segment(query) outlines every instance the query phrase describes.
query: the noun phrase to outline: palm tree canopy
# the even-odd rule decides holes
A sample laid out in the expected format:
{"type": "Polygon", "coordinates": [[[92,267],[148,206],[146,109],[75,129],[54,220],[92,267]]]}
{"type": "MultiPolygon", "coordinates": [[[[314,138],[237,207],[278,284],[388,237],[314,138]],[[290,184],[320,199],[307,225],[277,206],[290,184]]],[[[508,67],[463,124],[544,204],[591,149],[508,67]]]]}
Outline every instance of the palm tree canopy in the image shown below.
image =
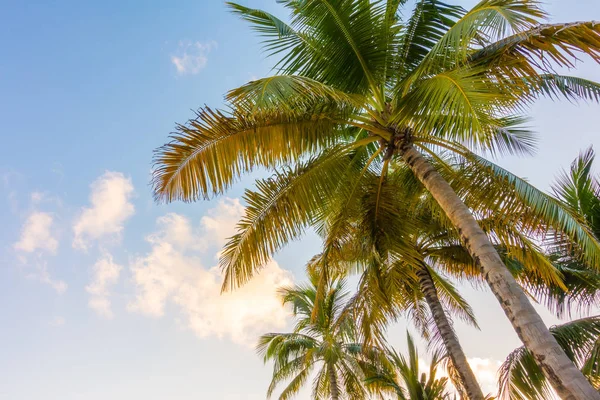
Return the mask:
{"type": "MultiPolygon", "coordinates": [[[[528,208],[521,226],[534,232],[540,226],[572,241],[582,261],[600,268],[600,246],[591,231],[569,208],[476,154],[529,153],[534,149],[534,138],[522,125],[524,109],[539,96],[599,100],[600,84],[554,73],[553,66],[572,66],[578,55],[585,54],[600,62],[600,25],[590,21],[570,24],[544,24],[546,16],[537,0],[482,0],[469,10],[432,0],[419,0],[410,18],[403,22],[399,13],[403,0],[281,0],[291,13],[289,23],[258,10],[232,4],[232,9],[248,21],[263,35],[267,49],[279,57],[278,75],[249,83],[228,93],[226,110],[199,109],[197,118],[179,127],[172,141],[156,151],[153,183],[156,199],[193,201],[222,193],[244,174],[260,167],[284,172],[281,179],[274,180],[270,186],[289,184],[290,196],[275,205],[285,210],[281,218],[265,218],[266,214],[249,212],[241,230],[222,257],[226,286],[241,285],[255,273],[273,252],[302,233],[321,209],[318,202],[336,190],[337,174],[319,180],[324,191],[320,193],[309,179],[294,187],[295,177],[284,170],[308,172],[303,162],[331,162],[357,154],[368,161],[366,170],[350,163],[350,173],[364,174],[370,164],[381,167],[377,173],[382,183],[397,164],[407,163],[423,183],[429,175],[453,194],[445,199],[438,190],[436,200],[446,200],[445,212],[449,213],[451,204],[467,215],[469,210],[454,193],[474,184],[482,191],[490,181],[502,181],[515,200],[528,208]],[[450,151],[472,168],[472,175],[440,177],[446,170],[439,154],[450,151]],[[256,247],[247,239],[253,235],[259,240],[256,247]],[[438,163],[435,169],[421,154],[438,163]],[[414,160],[422,167],[417,171],[414,160]]],[[[489,241],[482,244],[492,249],[493,261],[482,263],[495,278],[488,281],[498,297],[505,286],[495,285],[501,280],[515,286],[489,241]]],[[[552,340],[538,317],[532,326],[540,335],[525,335],[527,344],[537,344],[540,336],[548,346],[552,340]]],[[[474,219],[452,219],[453,223],[473,231],[484,242],[488,239],[474,219]]],[[[512,304],[534,312],[519,291],[512,304]]],[[[489,210],[505,206],[502,197],[489,199],[489,210]]],[[[384,206],[375,195],[375,218],[386,213],[384,206]]],[[[360,193],[374,183],[358,179],[360,193]]],[[[568,358],[560,356],[561,367],[568,365],[568,358]]],[[[558,377],[558,363],[550,367],[558,377]]],[[[342,233],[342,223],[333,230],[342,233]]],[[[574,390],[584,385],[569,385],[574,390]]]]}
{"type": "Polygon", "coordinates": [[[277,385],[287,381],[287,385],[278,398],[284,400],[293,397],[314,373],[312,399],[329,399],[333,386],[342,393],[344,399],[365,399],[366,393],[363,383],[364,377],[362,370],[365,357],[376,354],[374,350],[370,350],[356,341],[356,335],[352,319],[342,312],[348,295],[341,280],[331,281],[326,285],[326,295],[318,300],[316,287],[319,278],[312,275],[310,284],[281,289],[281,296],[284,304],[291,306],[296,322],[294,331],[290,333],[269,333],[260,337],[257,350],[263,357],[265,362],[273,361],[273,378],[268,390],[268,397],[272,395],[277,385]]]}
{"type": "MultiPolygon", "coordinates": [[[[381,167],[382,177],[398,160],[393,151],[408,142],[436,160],[442,150],[458,154],[468,163],[481,184],[493,179],[503,180],[515,194],[535,212],[530,213],[577,242],[592,265],[600,265],[598,245],[587,228],[558,205],[525,182],[476,155],[472,150],[483,150],[495,154],[532,152],[536,140],[522,125],[524,108],[539,96],[599,100],[600,85],[582,79],[554,74],[548,60],[555,65],[571,66],[578,54],[586,54],[600,62],[600,25],[590,22],[567,24],[541,24],[546,17],[537,0],[483,0],[470,10],[433,0],[418,1],[410,17],[405,21],[400,18],[403,1],[321,0],[281,1],[292,12],[289,23],[265,12],[230,3],[231,9],[249,22],[263,38],[267,50],[278,57],[277,75],[249,83],[228,93],[226,110],[200,109],[195,119],[179,126],[171,142],[156,151],[153,183],[156,199],[191,201],[223,193],[243,174],[260,167],[277,169],[277,178],[257,183],[266,196],[248,195],[249,206],[269,200],[268,193],[285,191],[289,196],[272,207],[273,212],[283,208],[297,219],[292,222],[249,210],[240,227],[244,234],[236,238],[237,249],[223,252],[222,265],[227,273],[227,285],[241,285],[279,248],[300,235],[318,210],[318,203],[335,189],[339,174],[348,173],[348,156],[362,157],[381,167]],[[249,237],[262,239],[264,252],[252,251],[249,237]],[[320,164],[332,172],[315,180],[314,164],[320,164]],[[254,229],[257,221],[266,225],[254,229]]],[[[472,181],[457,175],[450,181],[457,191],[472,181]]]]}

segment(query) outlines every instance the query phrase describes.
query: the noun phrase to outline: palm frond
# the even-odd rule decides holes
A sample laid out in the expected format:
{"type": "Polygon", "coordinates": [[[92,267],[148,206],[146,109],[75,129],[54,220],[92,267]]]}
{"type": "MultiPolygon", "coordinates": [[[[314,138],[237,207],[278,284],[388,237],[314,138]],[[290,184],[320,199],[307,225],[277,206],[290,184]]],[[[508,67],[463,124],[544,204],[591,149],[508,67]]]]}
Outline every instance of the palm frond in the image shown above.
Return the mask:
{"type": "Polygon", "coordinates": [[[588,313],[595,307],[600,306],[600,275],[596,270],[591,270],[585,265],[575,260],[563,260],[561,255],[551,255],[553,263],[562,276],[562,281],[563,285],[559,286],[550,284],[544,281],[540,282],[539,278],[529,273],[525,272],[525,277],[520,277],[528,291],[532,293],[538,301],[544,305],[559,318],[570,317],[575,313],[581,314],[588,313]]]}
{"type": "Polygon", "coordinates": [[[547,16],[540,7],[540,2],[533,0],[482,0],[459,19],[437,42],[431,49],[421,68],[436,68],[452,66],[464,59],[470,50],[483,43],[489,43],[503,38],[508,34],[530,29],[547,16]]]}
{"type": "MultiPolygon", "coordinates": [[[[521,347],[512,352],[502,366],[499,373],[500,397],[506,399],[531,400],[551,398],[553,392],[549,384],[530,353],[525,348],[521,347]]],[[[589,317],[550,328],[551,332],[570,359],[580,367],[584,365],[600,336],[600,317],[589,317]]]]}
{"type": "Polygon", "coordinates": [[[399,49],[401,60],[401,69],[409,72],[415,69],[436,44],[450,28],[454,25],[455,21],[464,15],[465,11],[462,7],[448,4],[435,0],[420,0],[416,4],[411,16],[406,26],[401,34],[401,44],[399,49]]]}
{"type": "Polygon", "coordinates": [[[192,201],[222,193],[243,174],[248,172],[259,166],[275,167],[283,163],[289,163],[307,153],[332,145],[340,139],[337,122],[333,121],[330,107],[315,105],[309,109],[298,109],[293,111],[271,110],[249,114],[230,114],[207,107],[199,111],[196,119],[178,127],[178,132],[173,134],[171,142],[158,149],[155,153],[152,183],[156,200],[169,201],[177,200],[192,201]],[[260,149],[260,151],[248,151],[248,149],[260,149]]]}
{"type": "Polygon", "coordinates": [[[247,190],[243,199],[248,203],[243,217],[236,227],[238,231],[226,244],[220,258],[220,264],[225,274],[223,288],[239,286],[248,281],[258,269],[266,263],[274,253],[287,243],[299,237],[324,205],[323,199],[328,199],[334,192],[340,183],[339,177],[349,172],[352,165],[349,155],[352,148],[347,146],[341,146],[292,168],[285,168],[270,178],[256,181],[257,191],[247,190]]]}
{"type": "Polygon", "coordinates": [[[276,75],[274,76],[252,81],[227,93],[226,100],[236,107],[251,112],[255,110],[283,109],[287,111],[292,111],[298,108],[305,108],[316,103],[326,104],[331,103],[337,103],[337,107],[341,109],[345,107],[361,107],[364,102],[360,95],[350,95],[335,88],[306,77],[294,75],[276,75]]]}
{"type": "Polygon", "coordinates": [[[571,165],[569,172],[564,171],[560,174],[552,188],[556,196],[575,212],[582,216],[586,221],[596,236],[600,238],[600,185],[597,179],[592,176],[592,168],[595,157],[594,150],[590,147],[586,151],[582,152],[576,160],[571,165]]]}
{"type": "Polygon", "coordinates": [[[534,95],[538,93],[553,99],[557,99],[562,96],[571,101],[584,100],[600,102],[600,84],[596,82],[577,77],[554,74],[543,74],[532,78],[524,77],[525,82],[532,88],[534,95]]]}
{"type": "Polygon", "coordinates": [[[311,41],[311,38],[296,30],[291,26],[275,16],[265,11],[258,9],[252,9],[236,3],[230,2],[226,2],[233,12],[249,23],[258,34],[263,37],[265,49],[269,55],[283,54],[295,48],[303,49],[312,56],[314,57],[319,55],[317,44],[311,41]]]}
{"type": "Polygon", "coordinates": [[[518,99],[515,92],[507,91],[505,87],[487,78],[485,69],[465,68],[441,73],[420,82],[405,96],[401,98],[394,121],[401,125],[410,124],[416,133],[416,140],[421,136],[437,136],[449,140],[458,141],[473,148],[487,148],[499,141],[505,146],[510,146],[511,142],[506,140],[506,135],[518,120],[502,119],[500,113],[503,109],[513,110],[518,99]]]}
{"type": "MultiPolygon", "coordinates": [[[[380,96],[378,77],[382,76],[388,68],[387,53],[390,47],[386,4],[379,2],[332,0],[287,2],[293,9],[291,25],[299,32],[310,38],[311,43],[317,43],[318,47],[309,47],[302,45],[297,45],[290,49],[281,61],[280,67],[283,72],[289,74],[297,74],[309,77],[352,93],[362,93],[369,88],[373,96],[380,96]]],[[[379,98],[380,107],[384,99],[379,98]]]]}
{"type": "Polygon", "coordinates": [[[457,315],[460,319],[478,329],[480,329],[473,311],[471,307],[467,302],[460,294],[451,282],[439,274],[432,268],[428,268],[430,274],[433,280],[439,297],[442,302],[452,315],[457,315]]]}
{"type": "MultiPolygon", "coordinates": [[[[310,375],[312,368],[306,367],[299,372],[289,383],[281,393],[278,400],[287,400],[293,398],[299,391],[308,379],[310,375]]],[[[270,398],[273,392],[273,391],[270,387],[266,397],[270,398]]]]}
{"type": "MultiPolygon", "coordinates": [[[[600,268],[600,244],[582,218],[556,199],[536,188],[529,183],[497,165],[473,153],[464,147],[457,144],[432,140],[432,143],[451,149],[462,157],[474,168],[471,173],[463,169],[460,176],[447,177],[458,193],[465,193],[466,185],[471,188],[471,192],[475,193],[477,188],[485,190],[492,185],[503,182],[509,190],[505,192],[499,190],[494,197],[488,197],[491,201],[486,205],[495,212],[501,211],[507,207],[526,207],[526,213],[519,213],[512,209],[514,215],[520,218],[521,228],[530,231],[534,229],[543,229],[538,233],[542,234],[551,228],[558,235],[567,237],[586,262],[593,268],[600,268]]],[[[486,197],[479,195],[480,200],[486,197]]]]}
{"type": "Polygon", "coordinates": [[[532,27],[526,30],[517,32],[513,35],[503,38],[480,49],[469,55],[468,61],[475,64],[485,62],[494,65],[510,65],[519,60],[523,60],[531,65],[517,63],[517,67],[522,71],[534,72],[536,68],[548,72],[552,64],[567,67],[574,67],[578,54],[586,54],[595,60],[600,62],[600,23],[593,21],[585,22],[543,24],[532,27]]]}

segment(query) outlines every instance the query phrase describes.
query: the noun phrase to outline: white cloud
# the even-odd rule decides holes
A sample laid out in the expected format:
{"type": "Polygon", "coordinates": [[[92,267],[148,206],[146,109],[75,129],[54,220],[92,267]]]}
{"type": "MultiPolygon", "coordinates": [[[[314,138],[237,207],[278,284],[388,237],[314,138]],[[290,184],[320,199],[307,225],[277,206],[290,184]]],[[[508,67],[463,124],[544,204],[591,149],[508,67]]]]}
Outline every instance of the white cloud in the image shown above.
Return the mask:
{"type": "Polygon", "coordinates": [[[66,291],[68,287],[67,283],[61,280],[56,280],[51,277],[48,270],[47,264],[44,260],[38,260],[34,265],[35,267],[35,271],[27,274],[27,278],[36,280],[52,287],[58,294],[62,294],[66,291]]]}
{"type": "MultiPolygon", "coordinates": [[[[48,270],[47,261],[42,258],[48,254],[52,255],[56,254],[59,244],[58,235],[54,226],[54,216],[50,213],[38,211],[32,211],[27,218],[22,228],[20,238],[13,246],[17,254],[17,258],[24,264],[28,263],[31,255],[33,260],[28,267],[26,277],[41,282],[50,286],[59,294],[63,294],[67,289],[67,285],[64,281],[53,279],[48,270]]],[[[38,203],[44,200],[44,195],[38,192],[31,193],[31,200],[33,207],[37,207],[38,203]]]]}
{"type": "Polygon", "coordinates": [[[106,318],[113,318],[113,313],[111,307],[110,295],[109,288],[118,282],[122,267],[114,262],[110,254],[106,253],[93,265],[93,276],[91,284],[86,287],[86,291],[90,294],[90,298],[88,302],[89,307],[93,309],[99,315],[106,318]]]}
{"type": "Polygon", "coordinates": [[[219,202],[215,208],[208,210],[208,215],[202,217],[201,224],[205,231],[207,232],[207,236],[214,244],[220,248],[226,243],[228,239],[236,233],[236,225],[241,218],[244,212],[244,208],[238,199],[233,199],[225,198],[219,202]]]}
{"type": "Polygon", "coordinates": [[[90,241],[97,240],[107,237],[118,238],[124,227],[125,221],[134,214],[135,209],[130,200],[134,193],[134,189],[131,179],[125,177],[122,173],[108,171],[91,184],[90,202],[91,206],[83,209],[73,226],[74,236],[73,247],[86,250],[90,241]]]}
{"type": "Polygon", "coordinates": [[[243,208],[238,201],[228,199],[221,202],[201,220],[199,232],[195,232],[186,218],[176,214],[170,214],[157,220],[159,230],[147,238],[152,247],[150,253],[132,260],[131,267],[136,288],[136,296],[129,306],[129,310],[154,317],[163,317],[167,303],[175,304],[183,316],[183,324],[201,338],[212,336],[228,338],[237,343],[253,346],[258,336],[267,331],[285,326],[288,315],[276,293],[278,287],[292,284],[291,274],[281,268],[274,262],[269,263],[255,279],[236,291],[220,295],[222,276],[218,267],[204,268],[202,262],[210,245],[218,249],[234,231],[235,224],[242,215],[243,208]]]}
{"type": "Polygon", "coordinates": [[[47,251],[52,254],[55,254],[58,247],[58,241],[52,229],[54,218],[50,213],[35,211],[30,214],[23,227],[21,233],[20,240],[14,244],[14,249],[20,252],[31,253],[37,250],[47,251]]]}
{"type": "Polygon", "coordinates": [[[196,74],[206,67],[208,60],[208,55],[213,49],[217,47],[217,43],[213,41],[205,42],[187,42],[180,42],[176,55],[171,55],[171,61],[175,66],[177,71],[180,75],[189,74],[196,74]]]}

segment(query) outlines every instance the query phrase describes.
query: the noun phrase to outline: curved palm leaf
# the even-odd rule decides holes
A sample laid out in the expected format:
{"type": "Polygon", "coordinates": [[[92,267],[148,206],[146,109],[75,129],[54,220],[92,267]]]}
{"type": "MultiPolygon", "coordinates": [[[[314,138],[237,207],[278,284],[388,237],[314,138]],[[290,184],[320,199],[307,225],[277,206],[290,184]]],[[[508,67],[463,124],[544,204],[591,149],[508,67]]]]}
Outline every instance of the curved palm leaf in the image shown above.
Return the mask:
{"type": "Polygon", "coordinates": [[[173,134],[173,141],[158,149],[155,155],[155,168],[152,181],[156,199],[170,201],[176,200],[193,201],[199,198],[221,193],[227,189],[241,174],[249,172],[258,166],[275,167],[283,163],[288,163],[308,152],[333,145],[340,139],[338,129],[339,124],[331,119],[333,110],[329,106],[316,104],[309,108],[286,112],[278,110],[270,110],[248,114],[228,114],[221,111],[215,111],[207,107],[198,112],[197,119],[189,121],[188,125],[179,125],[177,133],[173,134]],[[261,151],[245,151],[245,149],[261,149],[261,151]]]}
{"type": "MultiPolygon", "coordinates": [[[[522,347],[512,352],[502,366],[499,374],[500,398],[520,400],[528,400],[545,399],[553,397],[553,392],[541,371],[528,351],[522,347]]],[[[600,317],[589,317],[550,328],[551,332],[570,358],[580,367],[584,366],[596,347],[600,333],[600,317]]],[[[591,378],[598,378],[598,376],[587,375],[591,378]]],[[[591,369],[586,372],[593,372],[591,369]]]]}

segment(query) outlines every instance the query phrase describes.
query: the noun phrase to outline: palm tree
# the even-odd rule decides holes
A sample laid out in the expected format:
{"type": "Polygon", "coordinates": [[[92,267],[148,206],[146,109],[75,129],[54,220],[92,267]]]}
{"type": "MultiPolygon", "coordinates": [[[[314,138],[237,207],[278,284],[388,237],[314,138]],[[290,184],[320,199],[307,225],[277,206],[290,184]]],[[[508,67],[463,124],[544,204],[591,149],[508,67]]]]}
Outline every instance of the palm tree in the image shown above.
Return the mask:
{"type": "Polygon", "coordinates": [[[301,389],[313,372],[317,369],[313,384],[312,399],[364,399],[368,395],[363,385],[364,375],[362,370],[363,358],[370,353],[364,346],[356,341],[356,334],[352,319],[342,312],[347,294],[344,289],[344,281],[338,280],[327,284],[326,294],[321,300],[317,299],[317,277],[312,275],[310,285],[283,289],[281,293],[284,304],[291,304],[296,322],[294,331],[290,333],[270,333],[262,336],[257,347],[258,352],[264,356],[265,362],[273,361],[273,378],[268,390],[269,398],[279,383],[286,381],[290,381],[279,396],[280,400],[289,399],[301,389]],[[317,305],[318,300],[323,304],[317,305]]]}
{"type": "Polygon", "coordinates": [[[392,393],[400,400],[450,400],[452,397],[447,388],[448,379],[444,377],[437,379],[436,374],[444,359],[443,354],[438,352],[433,354],[428,374],[420,372],[420,366],[418,352],[411,336],[407,332],[408,346],[408,359],[391,348],[387,352],[388,361],[368,371],[366,382],[371,390],[381,393],[392,393]]]}
{"type": "Polygon", "coordinates": [[[441,148],[459,154],[477,171],[505,179],[538,219],[543,217],[549,225],[573,238],[591,266],[599,266],[600,252],[596,239],[572,214],[525,182],[475,154],[473,150],[523,153],[531,148],[531,136],[518,127],[522,120],[518,113],[540,95],[599,100],[600,86],[593,82],[553,73],[552,65],[572,66],[578,51],[600,61],[600,25],[592,22],[565,24],[540,24],[546,16],[536,0],[483,0],[469,11],[434,0],[419,0],[411,17],[404,24],[398,15],[402,0],[373,1],[357,0],[281,0],[293,15],[290,25],[268,13],[233,4],[232,8],[263,34],[268,51],[281,57],[278,75],[249,83],[228,93],[228,111],[201,108],[196,119],[179,127],[171,142],[157,151],[153,182],[156,199],[190,201],[224,192],[241,174],[259,167],[273,168],[306,160],[329,165],[330,174],[316,182],[304,183],[304,198],[288,204],[284,217],[271,221],[270,230],[248,228],[247,222],[263,219],[263,215],[249,215],[240,227],[247,232],[232,239],[239,247],[223,253],[222,264],[226,271],[226,285],[241,285],[283,244],[303,233],[320,201],[336,190],[337,178],[336,162],[353,152],[363,150],[374,160],[383,160],[385,175],[392,160],[405,163],[433,196],[460,234],[462,242],[483,272],[485,278],[519,336],[563,398],[600,400],[600,396],[564,353],[502,261],[495,248],[458,194],[461,185],[472,184],[463,178],[450,183],[432,163],[441,148]],[[257,246],[268,250],[251,252],[248,237],[258,237],[257,246]],[[297,217],[294,224],[285,219],[292,212],[297,217]]]}
{"type": "MultiPolygon", "coordinates": [[[[369,172],[371,182],[352,199],[345,199],[340,207],[331,207],[322,213],[325,222],[315,221],[324,237],[325,246],[322,257],[327,256],[325,273],[334,265],[341,264],[341,273],[358,268],[363,269],[359,290],[347,306],[356,316],[363,337],[367,340],[383,340],[385,326],[406,311],[423,336],[443,344],[458,378],[454,383],[470,398],[483,398],[482,392],[453,329],[449,315],[452,314],[477,327],[471,308],[444,274],[476,281],[482,280],[480,270],[460,244],[460,238],[436,203],[406,167],[400,165],[393,168],[385,178],[369,172]],[[406,188],[410,195],[402,194],[406,188]],[[432,331],[436,337],[429,337],[432,331]]],[[[556,297],[561,293],[563,274],[557,270],[520,228],[516,214],[508,215],[506,210],[496,209],[491,213],[472,199],[467,203],[480,217],[478,221],[491,236],[497,238],[503,256],[511,261],[511,270],[525,287],[554,288],[556,297]]],[[[342,188],[352,186],[351,181],[341,183],[342,188]]],[[[511,205],[510,212],[519,211],[511,205]]]]}

